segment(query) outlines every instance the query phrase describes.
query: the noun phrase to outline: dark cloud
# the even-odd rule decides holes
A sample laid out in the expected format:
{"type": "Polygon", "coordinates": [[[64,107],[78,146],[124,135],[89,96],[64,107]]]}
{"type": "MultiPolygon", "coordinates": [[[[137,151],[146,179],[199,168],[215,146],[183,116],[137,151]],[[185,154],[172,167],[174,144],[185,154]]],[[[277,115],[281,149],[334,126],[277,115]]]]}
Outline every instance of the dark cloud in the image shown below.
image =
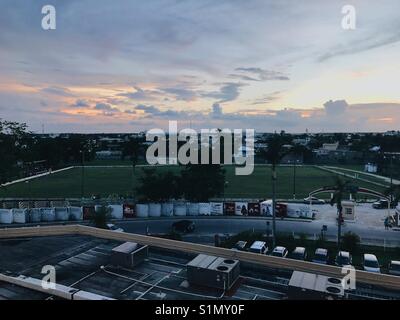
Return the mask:
{"type": "Polygon", "coordinates": [[[53,87],[48,87],[41,89],[41,92],[48,94],[59,96],[68,97],[73,97],[74,95],[66,88],[55,86],[51,86],[53,87]]]}
{"type": "Polygon", "coordinates": [[[240,83],[224,83],[222,87],[220,87],[219,91],[210,92],[201,94],[204,97],[218,99],[218,103],[222,103],[236,100],[239,97],[240,93],[240,88],[244,86],[244,84],[240,83]]]}
{"type": "Polygon", "coordinates": [[[246,68],[244,67],[239,67],[241,68],[236,68],[235,71],[242,73],[240,74],[235,74],[232,76],[238,77],[244,80],[257,81],[271,81],[273,80],[286,81],[290,80],[288,76],[282,72],[270,70],[265,70],[261,68],[253,67],[246,68]],[[250,74],[251,76],[248,75],[250,74]]]}
{"type": "Polygon", "coordinates": [[[75,103],[70,106],[73,107],[80,108],[89,107],[89,103],[86,100],[82,99],[77,99],[75,103]]]}
{"type": "Polygon", "coordinates": [[[324,104],[324,107],[327,115],[332,116],[337,116],[342,114],[345,113],[348,108],[348,105],[346,101],[344,100],[338,100],[334,101],[330,100],[324,104]]]}

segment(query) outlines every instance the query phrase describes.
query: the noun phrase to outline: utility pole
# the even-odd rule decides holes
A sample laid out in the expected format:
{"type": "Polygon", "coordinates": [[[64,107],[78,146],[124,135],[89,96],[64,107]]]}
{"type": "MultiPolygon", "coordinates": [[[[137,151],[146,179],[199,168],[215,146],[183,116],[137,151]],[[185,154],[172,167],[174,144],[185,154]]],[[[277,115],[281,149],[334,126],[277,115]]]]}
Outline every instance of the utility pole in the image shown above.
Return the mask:
{"type": "Polygon", "coordinates": [[[84,161],[85,163],[84,147],[81,151],[81,197],[83,200],[84,196],[84,161]]]}
{"type": "Polygon", "coordinates": [[[296,197],[296,160],[293,160],[293,198],[295,201],[296,197]]]}
{"type": "Polygon", "coordinates": [[[276,178],[277,180],[276,173],[276,169],[274,164],[273,163],[272,170],[272,216],[273,214],[272,225],[272,247],[275,248],[276,242],[276,178]]]}

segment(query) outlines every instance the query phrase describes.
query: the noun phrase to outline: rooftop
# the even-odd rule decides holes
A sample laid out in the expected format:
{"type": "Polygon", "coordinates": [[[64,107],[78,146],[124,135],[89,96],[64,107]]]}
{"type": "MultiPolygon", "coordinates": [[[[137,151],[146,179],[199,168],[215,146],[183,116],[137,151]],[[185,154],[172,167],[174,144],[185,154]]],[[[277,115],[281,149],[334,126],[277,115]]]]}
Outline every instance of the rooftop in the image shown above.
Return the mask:
{"type": "MultiPolygon", "coordinates": [[[[254,300],[278,300],[287,298],[288,285],[293,272],[289,270],[279,270],[248,263],[242,263],[240,267],[240,277],[231,289],[224,294],[223,290],[188,285],[186,265],[198,255],[150,247],[148,259],[131,269],[110,265],[112,249],[123,243],[118,241],[101,239],[88,236],[75,235],[73,236],[57,236],[0,240],[0,274],[24,275],[38,279],[44,278],[41,272],[43,265],[53,265],[56,270],[56,283],[106,297],[124,300],[130,299],[149,300],[215,299],[254,300]]],[[[0,281],[0,299],[55,299],[49,294],[42,293],[0,281]]],[[[350,293],[349,298],[369,298],[400,299],[400,293],[378,288],[364,287],[360,284],[355,292],[350,293]]]]}

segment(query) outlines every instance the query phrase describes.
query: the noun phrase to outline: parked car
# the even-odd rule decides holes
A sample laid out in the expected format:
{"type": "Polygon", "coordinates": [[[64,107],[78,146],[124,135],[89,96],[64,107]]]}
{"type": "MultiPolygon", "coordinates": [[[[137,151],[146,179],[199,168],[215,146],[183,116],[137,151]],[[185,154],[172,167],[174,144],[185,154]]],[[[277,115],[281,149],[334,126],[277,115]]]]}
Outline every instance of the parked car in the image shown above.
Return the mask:
{"type": "Polygon", "coordinates": [[[302,260],[302,261],[306,260],[307,256],[306,249],[303,247],[296,247],[292,253],[291,253],[289,257],[292,259],[297,260],[302,260]]]}
{"type": "Polygon", "coordinates": [[[124,232],[124,230],[123,229],[118,227],[113,224],[107,224],[107,229],[112,231],[119,232],[124,232]]]}
{"type": "Polygon", "coordinates": [[[234,246],[232,249],[234,250],[245,251],[246,249],[245,250],[247,243],[246,241],[238,241],[234,246]]]}
{"type": "Polygon", "coordinates": [[[272,256],[284,258],[287,256],[288,252],[288,251],[285,247],[279,246],[278,246],[274,248],[271,254],[272,256]]]}
{"type": "Polygon", "coordinates": [[[319,199],[315,197],[306,197],[308,198],[304,198],[303,200],[305,204],[310,204],[311,201],[311,204],[324,204],[326,203],[325,200],[319,199]]]}
{"type": "Polygon", "coordinates": [[[172,224],[172,229],[174,232],[183,233],[190,233],[194,231],[195,229],[195,224],[193,221],[187,220],[181,220],[172,224]]]}
{"type": "Polygon", "coordinates": [[[389,264],[388,269],[388,273],[391,275],[400,276],[400,261],[391,261],[389,264]]]}
{"type": "Polygon", "coordinates": [[[380,273],[381,272],[379,263],[375,255],[371,254],[364,254],[362,263],[364,271],[372,272],[376,273],[380,273]]]}
{"type": "Polygon", "coordinates": [[[328,262],[328,250],[323,248],[317,248],[315,252],[314,258],[312,261],[312,262],[322,264],[327,264],[328,262]]]}
{"type": "Polygon", "coordinates": [[[339,251],[336,257],[335,261],[335,265],[341,267],[347,266],[351,266],[352,264],[352,257],[350,253],[346,251],[339,251]]]}
{"type": "MultiPolygon", "coordinates": [[[[375,209],[387,209],[389,205],[389,201],[384,199],[380,199],[372,204],[372,207],[375,209]]],[[[396,204],[393,202],[390,203],[390,208],[392,209],[396,207],[396,204]]]]}
{"type": "Polygon", "coordinates": [[[268,248],[265,242],[261,241],[255,241],[248,250],[249,252],[263,254],[267,254],[268,250],[268,248]]]}

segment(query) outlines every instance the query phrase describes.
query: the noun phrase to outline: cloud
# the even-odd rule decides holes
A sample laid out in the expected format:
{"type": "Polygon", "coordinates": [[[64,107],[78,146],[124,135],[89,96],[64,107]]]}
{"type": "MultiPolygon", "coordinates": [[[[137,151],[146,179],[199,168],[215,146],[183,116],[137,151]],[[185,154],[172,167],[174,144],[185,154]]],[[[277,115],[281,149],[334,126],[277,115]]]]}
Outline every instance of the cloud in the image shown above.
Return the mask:
{"type": "Polygon", "coordinates": [[[280,98],[279,96],[281,92],[282,91],[276,91],[264,96],[260,98],[256,99],[252,102],[252,105],[262,105],[267,104],[274,101],[278,100],[280,98]]]}
{"type": "Polygon", "coordinates": [[[214,103],[212,106],[212,110],[210,114],[212,117],[216,117],[217,118],[222,116],[223,114],[222,108],[220,104],[218,103],[214,103]]]}
{"type": "Polygon", "coordinates": [[[179,87],[173,88],[175,87],[172,87],[168,88],[160,89],[164,92],[171,94],[175,97],[176,100],[188,101],[192,101],[196,99],[197,97],[197,93],[193,90],[188,89],[179,87]]]}
{"type": "Polygon", "coordinates": [[[153,90],[144,90],[139,87],[135,86],[134,88],[135,90],[136,91],[132,92],[118,94],[118,96],[123,96],[133,100],[138,100],[143,101],[148,100],[152,100],[156,98],[160,95],[160,92],[153,90]]]}
{"type": "Polygon", "coordinates": [[[324,104],[324,107],[327,115],[330,116],[337,116],[342,114],[345,113],[348,108],[348,105],[346,101],[344,100],[338,100],[334,101],[330,100],[324,104]]]}
{"type": "Polygon", "coordinates": [[[85,107],[89,107],[89,103],[86,100],[82,99],[77,99],[75,103],[70,106],[72,107],[81,108],[85,107]]]}
{"type": "Polygon", "coordinates": [[[61,87],[55,86],[51,86],[53,87],[48,87],[41,89],[41,92],[48,94],[65,97],[72,97],[74,96],[70,91],[69,89],[61,87]]]}
{"type": "Polygon", "coordinates": [[[273,81],[271,80],[287,81],[291,79],[285,74],[281,72],[277,71],[269,70],[265,70],[261,68],[253,67],[246,68],[244,67],[239,67],[241,68],[237,68],[234,70],[243,74],[233,74],[234,77],[238,77],[244,80],[257,81],[273,81]],[[251,76],[247,75],[250,74],[251,76]]]}
{"type": "Polygon", "coordinates": [[[205,93],[202,94],[203,97],[218,99],[218,103],[222,103],[236,100],[239,96],[240,95],[240,91],[239,89],[244,86],[244,84],[238,83],[224,83],[222,87],[217,91],[205,93]]]}

